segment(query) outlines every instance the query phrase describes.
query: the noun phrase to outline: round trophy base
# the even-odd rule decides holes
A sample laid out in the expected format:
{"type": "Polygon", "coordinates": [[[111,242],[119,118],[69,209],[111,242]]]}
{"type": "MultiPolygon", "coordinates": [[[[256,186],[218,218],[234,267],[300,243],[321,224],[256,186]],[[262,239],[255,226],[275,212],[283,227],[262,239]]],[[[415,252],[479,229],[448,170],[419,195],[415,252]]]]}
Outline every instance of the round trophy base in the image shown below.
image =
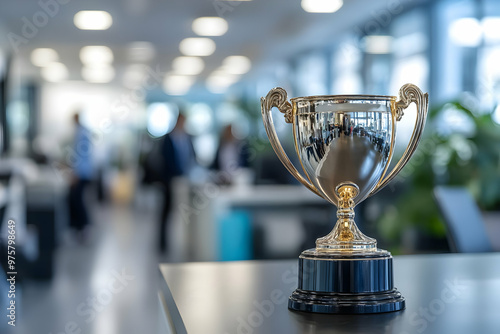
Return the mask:
{"type": "Polygon", "coordinates": [[[405,309],[405,300],[396,289],[390,291],[379,293],[355,294],[319,293],[311,291],[306,291],[298,289],[293,292],[288,303],[288,308],[292,310],[299,311],[317,313],[344,314],[358,314],[379,313],[399,311],[405,309]]]}
{"type": "Polygon", "coordinates": [[[307,250],[299,257],[299,276],[298,287],[289,298],[288,307],[292,310],[317,313],[344,314],[355,314],[378,313],[399,311],[405,309],[405,300],[393,285],[392,257],[389,252],[382,250],[366,253],[337,253],[317,252],[313,250],[307,250]]]}

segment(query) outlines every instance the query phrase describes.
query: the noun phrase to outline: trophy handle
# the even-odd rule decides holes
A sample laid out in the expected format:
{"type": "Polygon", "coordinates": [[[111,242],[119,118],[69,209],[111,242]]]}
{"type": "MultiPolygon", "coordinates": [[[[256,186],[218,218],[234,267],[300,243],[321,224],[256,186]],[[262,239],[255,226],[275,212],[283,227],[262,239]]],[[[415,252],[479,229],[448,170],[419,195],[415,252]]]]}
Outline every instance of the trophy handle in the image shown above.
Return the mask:
{"type": "Polygon", "coordinates": [[[273,107],[277,107],[280,112],[285,114],[285,119],[286,123],[293,123],[293,109],[291,104],[287,100],[287,93],[283,88],[278,87],[271,89],[265,98],[261,98],[261,108],[263,120],[266,132],[274,151],[282,163],[291,174],[300,182],[310,190],[319,196],[323,198],[323,197],[314,185],[306,180],[297,170],[288,157],[279,141],[274,125],[271,110],[273,107]]]}
{"type": "Polygon", "coordinates": [[[400,121],[404,113],[403,111],[413,102],[417,105],[417,115],[415,123],[415,127],[408,145],[402,157],[393,169],[387,176],[382,178],[370,194],[370,196],[375,194],[389,183],[401,170],[407,163],[415,151],[422,135],[428,110],[428,94],[423,92],[416,86],[412,84],[405,84],[400,88],[399,95],[400,100],[395,102],[395,106],[392,108],[393,117],[395,117],[396,121],[400,121]]]}

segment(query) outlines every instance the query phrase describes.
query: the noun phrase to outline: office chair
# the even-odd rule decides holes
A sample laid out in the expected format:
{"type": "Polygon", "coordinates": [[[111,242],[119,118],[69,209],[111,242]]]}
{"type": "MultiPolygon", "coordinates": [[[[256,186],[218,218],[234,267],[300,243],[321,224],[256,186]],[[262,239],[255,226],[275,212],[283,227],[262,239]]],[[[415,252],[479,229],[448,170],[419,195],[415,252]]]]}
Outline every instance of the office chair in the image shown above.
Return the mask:
{"type": "Polygon", "coordinates": [[[453,252],[463,253],[488,252],[492,252],[492,246],[487,234],[486,229],[480,211],[469,192],[465,188],[461,187],[438,186],[434,190],[435,199],[443,217],[447,227],[447,237],[450,247],[453,252]]]}

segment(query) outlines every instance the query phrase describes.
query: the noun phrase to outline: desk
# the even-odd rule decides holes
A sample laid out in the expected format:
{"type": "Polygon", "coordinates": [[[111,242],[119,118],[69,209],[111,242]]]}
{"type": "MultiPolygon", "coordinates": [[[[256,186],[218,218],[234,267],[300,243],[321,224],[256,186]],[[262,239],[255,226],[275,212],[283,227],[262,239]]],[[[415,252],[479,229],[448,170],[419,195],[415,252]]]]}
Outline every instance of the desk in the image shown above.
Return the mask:
{"type": "Polygon", "coordinates": [[[302,186],[294,185],[234,185],[234,186],[210,188],[201,188],[192,190],[191,199],[188,203],[194,203],[195,210],[188,213],[184,212],[184,216],[191,218],[186,244],[191,245],[190,259],[198,261],[213,261],[221,259],[218,249],[220,242],[218,238],[219,224],[222,217],[235,208],[243,208],[253,212],[263,208],[272,209],[296,213],[308,206],[323,206],[329,210],[335,208],[326,201],[302,186]]]}
{"type": "Polygon", "coordinates": [[[163,333],[217,334],[250,333],[290,334],[301,333],[439,333],[500,333],[500,253],[484,254],[454,254],[399,256],[394,258],[394,270],[396,286],[406,299],[406,310],[394,313],[367,315],[330,315],[293,312],[287,309],[287,298],[296,286],[297,260],[170,264],[160,264],[161,284],[159,292],[161,315],[164,320],[163,333]]]}

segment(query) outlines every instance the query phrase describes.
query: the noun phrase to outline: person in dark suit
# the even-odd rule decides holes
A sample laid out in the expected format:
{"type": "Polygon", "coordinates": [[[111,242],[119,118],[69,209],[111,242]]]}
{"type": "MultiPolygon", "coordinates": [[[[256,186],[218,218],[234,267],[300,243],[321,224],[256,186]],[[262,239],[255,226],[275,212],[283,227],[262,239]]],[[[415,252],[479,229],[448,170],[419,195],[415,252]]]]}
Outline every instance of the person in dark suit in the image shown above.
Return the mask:
{"type": "Polygon", "coordinates": [[[215,157],[210,169],[216,170],[220,172],[218,176],[217,182],[221,184],[228,184],[232,183],[232,178],[237,168],[244,167],[248,167],[248,148],[246,143],[236,138],[233,134],[233,129],[231,125],[227,125],[222,131],[220,136],[218,149],[217,149],[215,157]]]}
{"type": "Polygon", "coordinates": [[[161,252],[165,252],[168,247],[166,234],[169,215],[172,210],[172,197],[173,193],[172,180],[176,177],[187,175],[189,171],[196,163],[196,159],[191,137],[184,131],[185,119],[184,115],[180,114],[179,115],[176,125],[172,131],[164,136],[160,142],[160,158],[161,162],[160,175],[160,181],[162,188],[163,196],[163,200],[159,224],[159,247],[161,252]]]}

